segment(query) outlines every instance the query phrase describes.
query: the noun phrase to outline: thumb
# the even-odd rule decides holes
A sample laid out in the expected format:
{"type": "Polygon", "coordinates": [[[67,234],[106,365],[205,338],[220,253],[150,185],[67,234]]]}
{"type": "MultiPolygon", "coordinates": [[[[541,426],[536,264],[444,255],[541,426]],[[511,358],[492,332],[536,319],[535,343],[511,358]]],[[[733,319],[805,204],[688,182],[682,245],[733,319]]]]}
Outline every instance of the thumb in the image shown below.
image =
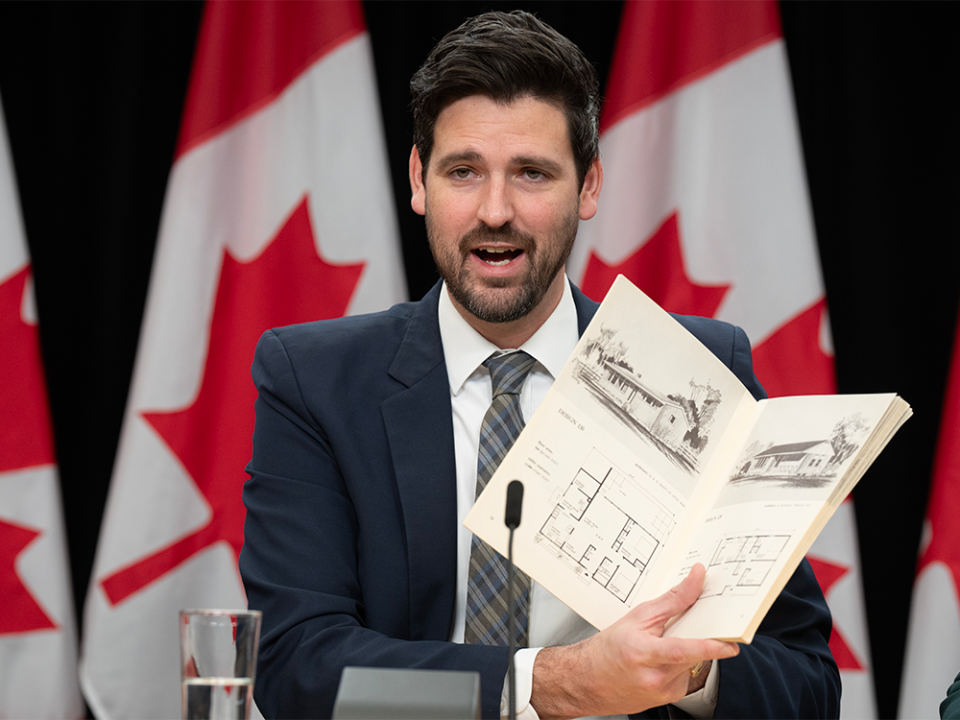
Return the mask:
{"type": "Polygon", "coordinates": [[[656,627],[662,632],[663,627],[670,618],[681,613],[694,604],[702,591],[705,575],[705,568],[701,563],[695,563],[685,578],[680,583],[658,597],[636,607],[633,611],[646,626],[651,628],[656,627]]]}

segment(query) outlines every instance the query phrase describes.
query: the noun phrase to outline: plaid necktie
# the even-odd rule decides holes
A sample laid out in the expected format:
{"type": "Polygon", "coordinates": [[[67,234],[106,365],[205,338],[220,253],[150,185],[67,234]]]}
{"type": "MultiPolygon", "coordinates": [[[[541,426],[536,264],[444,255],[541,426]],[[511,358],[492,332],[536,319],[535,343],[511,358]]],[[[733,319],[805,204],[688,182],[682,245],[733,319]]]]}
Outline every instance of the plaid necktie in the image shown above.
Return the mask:
{"type": "MultiPolygon", "coordinates": [[[[489,358],[483,364],[490,370],[493,389],[493,401],[482,422],[479,439],[477,497],[481,493],[523,428],[524,422],[520,409],[519,394],[528,373],[536,361],[524,352],[519,351],[489,358]]],[[[485,542],[474,536],[472,540],[467,597],[465,643],[508,646],[507,560],[485,542]]],[[[514,606],[518,647],[528,646],[528,631],[530,578],[518,570],[514,573],[516,597],[514,606]]]]}

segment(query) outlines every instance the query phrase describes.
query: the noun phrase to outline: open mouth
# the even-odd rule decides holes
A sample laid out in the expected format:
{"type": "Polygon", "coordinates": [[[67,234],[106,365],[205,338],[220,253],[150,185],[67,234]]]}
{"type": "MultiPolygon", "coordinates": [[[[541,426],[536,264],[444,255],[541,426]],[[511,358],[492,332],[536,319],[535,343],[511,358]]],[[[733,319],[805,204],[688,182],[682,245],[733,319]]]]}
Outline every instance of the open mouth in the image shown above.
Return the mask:
{"type": "Polygon", "coordinates": [[[478,258],[490,265],[497,266],[503,266],[508,264],[514,259],[520,256],[523,251],[519,249],[509,248],[479,248],[473,251],[478,258]]]}

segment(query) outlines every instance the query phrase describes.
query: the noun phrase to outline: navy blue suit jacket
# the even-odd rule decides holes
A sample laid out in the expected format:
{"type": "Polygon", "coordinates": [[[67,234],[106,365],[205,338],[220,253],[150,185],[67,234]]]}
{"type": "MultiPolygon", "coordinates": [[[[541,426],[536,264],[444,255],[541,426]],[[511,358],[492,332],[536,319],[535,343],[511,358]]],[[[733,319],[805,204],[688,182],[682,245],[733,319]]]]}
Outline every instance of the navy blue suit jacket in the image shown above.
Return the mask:
{"type": "MultiPolygon", "coordinates": [[[[250,607],[264,611],[255,701],[266,717],[330,717],[342,669],[348,665],[480,671],[483,717],[497,717],[508,658],[507,648],[448,643],[454,612],[457,564],[457,506],[451,404],[437,316],[439,284],[422,301],[402,304],[380,313],[282,328],[266,332],[258,344],[252,371],[258,390],[253,451],[243,495],[247,511],[240,568],[250,607]]],[[[754,640],[737,658],[722,661],[720,695],[715,717],[836,717],[839,711],[839,675],[827,646],[832,623],[810,567],[804,562],[773,606],[754,640]]],[[[764,393],[753,373],[749,344],[742,329],[704,318],[677,317],[759,397],[764,393]]],[[[581,334],[599,306],[574,288],[581,334]]],[[[662,707],[644,715],[666,715],[662,707]]]]}

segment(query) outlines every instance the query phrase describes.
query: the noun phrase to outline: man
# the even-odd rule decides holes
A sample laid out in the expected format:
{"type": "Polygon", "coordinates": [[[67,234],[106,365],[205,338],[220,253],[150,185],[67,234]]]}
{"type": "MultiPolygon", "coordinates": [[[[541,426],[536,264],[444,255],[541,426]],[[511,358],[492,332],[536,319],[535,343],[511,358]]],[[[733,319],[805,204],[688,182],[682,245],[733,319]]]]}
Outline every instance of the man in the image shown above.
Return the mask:
{"type": "MultiPolygon", "coordinates": [[[[412,82],[416,142],[409,158],[413,209],[426,217],[429,242],[443,281],[420,302],[403,304],[379,314],[277,329],[261,338],[252,370],[259,391],[254,449],[244,493],[247,515],[240,565],[250,605],[265,612],[256,702],[268,717],[329,716],[342,669],[349,665],[474,670],[480,672],[484,717],[500,716],[508,654],[506,645],[463,642],[486,607],[471,596],[471,538],[461,523],[474,498],[486,410],[493,395],[487,358],[522,349],[532,368],[518,391],[522,416],[530,417],[597,308],[566,280],[563,269],[580,221],[594,216],[603,181],[597,135],[598,95],[595,71],[574,45],[528,13],[489,13],[470,20],[440,41],[412,82]]],[[[520,717],[692,713],[696,717],[829,717],[839,712],[839,677],[827,646],[831,620],[811,571],[805,562],[777,600],[752,645],[661,638],[664,623],[697,600],[704,572],[698,565],[682,584],[597,634],[535,583],[529,595],[529,648],[516,653],[520,717]]],[[[731,367],[756,396],[763,393],[752,372],[748,342],[740,329],[699,317],[677,319],[731,367]]]]}

